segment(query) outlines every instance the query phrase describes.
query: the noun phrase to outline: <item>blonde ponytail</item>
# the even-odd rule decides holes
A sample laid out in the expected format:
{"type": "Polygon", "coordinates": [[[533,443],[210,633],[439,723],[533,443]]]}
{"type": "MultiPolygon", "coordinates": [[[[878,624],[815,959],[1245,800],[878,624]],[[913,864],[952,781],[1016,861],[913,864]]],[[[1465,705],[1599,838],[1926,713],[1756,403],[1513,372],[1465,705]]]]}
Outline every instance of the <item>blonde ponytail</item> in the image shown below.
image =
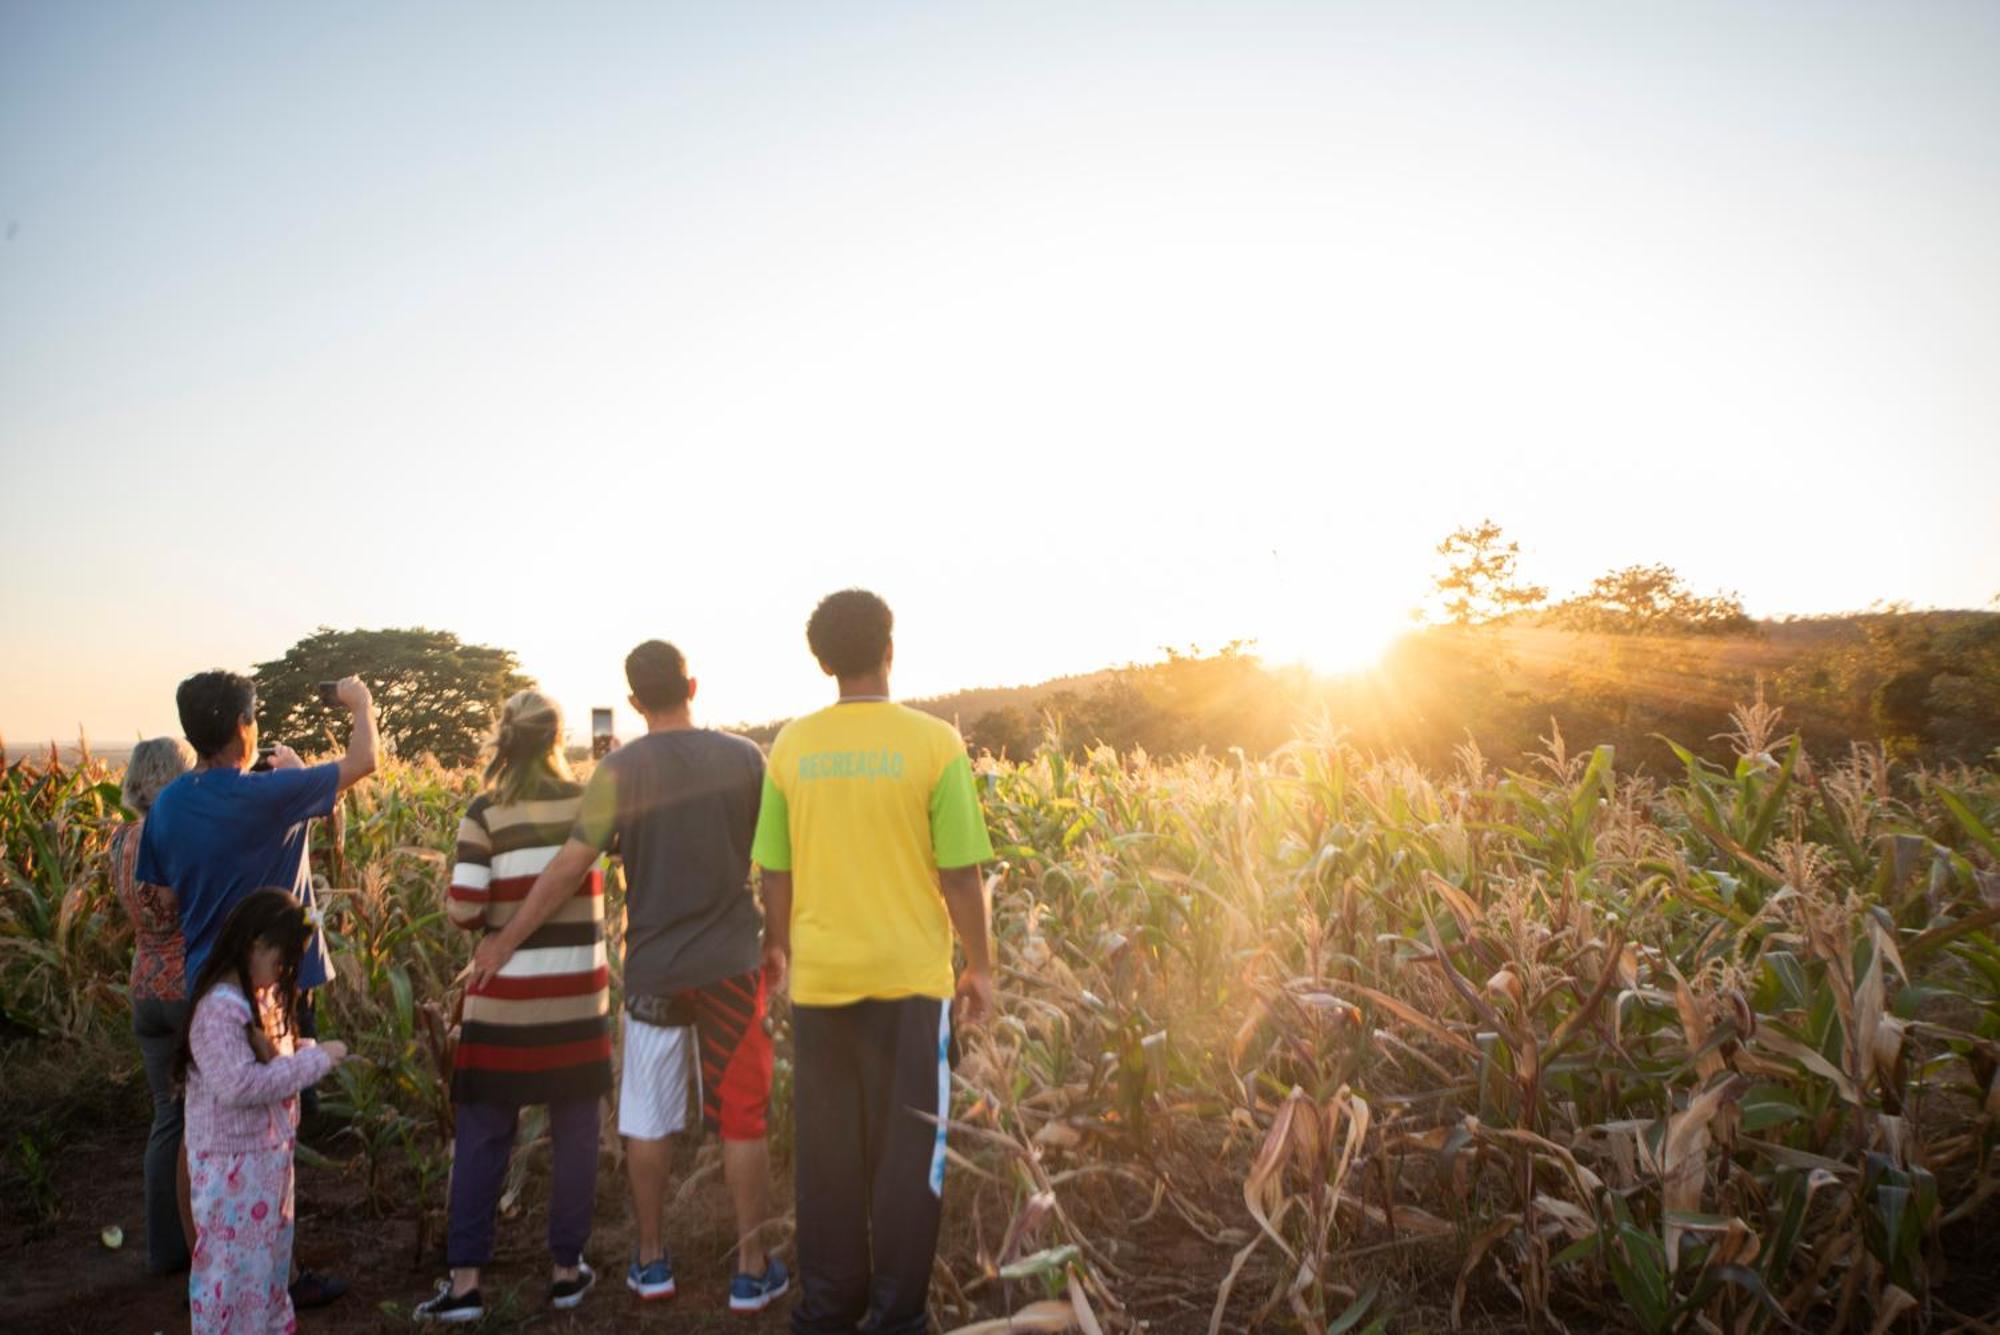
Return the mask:
{"type": "Polygon", "coordinates": [[[492,754],[484,774],[487,792],[497,805],[509,805],[538,795],[541,790],[555,783],[573,782],[573,775],[563,754],[563,715],[557,702],[531,687],[513,694],[503,705],[490,746],[492,754]]]}

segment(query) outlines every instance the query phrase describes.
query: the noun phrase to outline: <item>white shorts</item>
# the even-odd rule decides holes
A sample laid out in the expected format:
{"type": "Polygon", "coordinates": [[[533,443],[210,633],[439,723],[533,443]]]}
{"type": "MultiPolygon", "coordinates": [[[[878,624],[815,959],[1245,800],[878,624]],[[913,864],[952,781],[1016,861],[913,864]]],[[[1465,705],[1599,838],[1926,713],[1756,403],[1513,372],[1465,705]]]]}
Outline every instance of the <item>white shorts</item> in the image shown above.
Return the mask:
{"type": "Polygon", "coordinates": [[[691,1123],[690,1104],[699,1097],[699,1069],[694,1059],[697,1033],[693,1027],[660,1027],[641,1021],[627,1013],[623,1015],[623,1050],[618,1122],[620,1135],[642,1140],[658,1140],[686,1129],[691,1123]]]}

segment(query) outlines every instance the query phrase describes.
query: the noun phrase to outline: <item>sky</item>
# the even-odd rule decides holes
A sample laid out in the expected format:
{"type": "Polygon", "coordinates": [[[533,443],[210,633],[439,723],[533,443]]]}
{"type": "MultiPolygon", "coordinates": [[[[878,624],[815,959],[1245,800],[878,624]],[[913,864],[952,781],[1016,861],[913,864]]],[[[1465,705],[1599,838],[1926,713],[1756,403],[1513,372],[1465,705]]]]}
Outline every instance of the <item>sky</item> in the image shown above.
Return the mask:
{"type": "Polygon", "coordinates": [[[1979,608],[2000,590],[2000,4],[1334,4],[65,4],[0,1],[0,735],[11,741],[174,733],[173,684],[193,670],[270,660],[317,627],[432,626],[512,650],[586,730],[589,707],[623,700],[622,655],[654,635],[687,651],[707,723],[784,718],[830,697],[802,637],[816,598],[850,584],[878,590],[897,611],[897,693],[1018,683],[1247,638],[1269,658],[1337,670],[1368,662],[1423,598],[1445,533],[1491,515],[1522,545],[1522,572],[1564,594],[1613,566],[1666,561],[1699,590],[1737,589],[1755,615],[1840,611],[1884,599],[1979,608]]]}

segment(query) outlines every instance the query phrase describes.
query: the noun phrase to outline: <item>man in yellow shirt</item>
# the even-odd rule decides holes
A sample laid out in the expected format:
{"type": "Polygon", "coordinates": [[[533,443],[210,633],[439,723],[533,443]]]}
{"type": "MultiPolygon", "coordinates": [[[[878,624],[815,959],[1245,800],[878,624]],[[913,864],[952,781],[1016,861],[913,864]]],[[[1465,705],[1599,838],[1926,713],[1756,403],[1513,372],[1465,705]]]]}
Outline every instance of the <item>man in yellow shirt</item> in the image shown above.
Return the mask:
{"type": "Polygon", "coordinates": [[[950,1096],[949,1056],[955,995],[961,1023],[980,1024],[994,1007],[987,913],[978,864],[993,857],[962,739],[952,725],[889,701],[893,617],[875,594],[847,589],[823,599],[808,622],[807,640],[822,669],[839,682],[837,703],[786,725],[772,744],[751,857],[763,871],[767,975],[782,977],[789,963],[793,1009],[797,1245],[802,1296],[791,1321],[798,1335],[854,1331],[865,1321],[872,1335],[927,1331],[927,1297],[939,1226],[950,1096]],[[952,942],[955,929],[967,962],[954,987],[952,942]]]}

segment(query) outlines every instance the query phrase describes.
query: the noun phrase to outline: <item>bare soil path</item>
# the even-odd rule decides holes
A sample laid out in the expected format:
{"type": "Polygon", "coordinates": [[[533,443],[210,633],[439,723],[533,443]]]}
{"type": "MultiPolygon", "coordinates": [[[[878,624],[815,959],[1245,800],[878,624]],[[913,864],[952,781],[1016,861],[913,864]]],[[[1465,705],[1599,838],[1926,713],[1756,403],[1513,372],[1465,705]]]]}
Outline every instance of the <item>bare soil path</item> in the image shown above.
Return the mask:
{"type": "MultiPolygon", "coordinates": [[[[146,1125],[137,1120],[129,1126],[100,1125],[58,1136],[41,1198],[52,1203],[53,1217],[25,1218],[33,1202],[9,1200],[0,1228],[0,1331],[66,1333],[186,1331],[185,1276],[157,1277],[146,1274],[140,1165],[146,1125]],[[125,1245],[113,1251],[99,1237],[108,1224],[123,1228],[125,1245]]],[[[680,1226],[670,1230],[680,1292],[669,1301],[644,1305],[622,1285],[630,1229],[613,1174],[601,1180],[595,1230],[587,1255],[600,1275],[597,1287],[574,1314],[546,1309],[545,1183],[532,1181],[522,1210],[500,1224],[496,1260],[485,1285],[489,1316],[483,1331],[730,1331],[744,1335],[785,1329],[791,1298],[756,1318],[726,1312],[730,1247],[727,1197],[714,1177],[698,1185],[680,1226]]],[[[299,1165],[297,1253],[302,1264],[347,1278],[352,1290],[331,1306],[298,1316],[301,1334],[412,1330],[409,1306],[429,1294],[444,1272],[441,1254],[418,1260],[414,1209],[379,1214],[368,1207],[357,1166],[337,1160],[327,1165],[299,1165]]],[[[25,1195],[10,1180],[9,1195],[25,1195]]]]}

